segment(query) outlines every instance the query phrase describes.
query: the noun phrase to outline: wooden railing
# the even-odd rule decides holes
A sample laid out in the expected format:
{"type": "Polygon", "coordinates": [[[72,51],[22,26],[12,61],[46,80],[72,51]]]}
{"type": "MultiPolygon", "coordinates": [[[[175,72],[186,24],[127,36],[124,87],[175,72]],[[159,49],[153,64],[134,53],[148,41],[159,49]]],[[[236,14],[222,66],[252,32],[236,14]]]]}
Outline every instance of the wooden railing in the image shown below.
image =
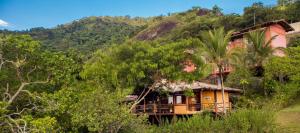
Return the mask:
{"type": "Polygon", "coordinates": [[[143,105],[137,105],[133,111],[135,113],[156,113],[165,114],[169,114],[174,112],[174,108],[173,104],[147,104],[143,105]]]}
{"type": "MultiPolygon", "coordinates": [[[[135,105],[137,106],[133,109],[133,113],[140,114],[138,113],[156,114],[174,114],[174,106],[176,106],[176,104],[147,104],[143,105],[135,105]]],[[[223,112],[223,104],[221,103],[201,103],[203,104],[197,103],[199,104],[187,104],[186,112],[193,112],[204,111],[219,112],[223,112]]],[[[232,104],[227,102],[225,104],[225,108],[227,111],[231,111],[232,107],[232,104]]]]}
{"type": "MultiPolygon", "coordinates": [[[[223,112],[223,103],[202,103],[201,106],[201,110],[204,110],[216,112],[223,112]]],[[[231,111],[232,107],[232,106],[231,102],[228,103],[227,101],[225,104],[225,108],[227,111],[231,111]]]]}

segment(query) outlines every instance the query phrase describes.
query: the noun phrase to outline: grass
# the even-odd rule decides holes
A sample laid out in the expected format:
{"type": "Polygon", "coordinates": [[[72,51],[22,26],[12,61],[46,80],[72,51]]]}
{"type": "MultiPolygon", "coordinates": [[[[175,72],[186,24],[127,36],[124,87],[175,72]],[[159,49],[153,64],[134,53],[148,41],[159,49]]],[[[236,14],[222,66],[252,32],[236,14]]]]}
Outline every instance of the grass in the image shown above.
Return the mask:
{"type": "Polygon", "coordinates": [[[283,109],[282,110],[278,112],[277,117],[277,121],[280,126],[286,131],[284,132],[299,133],[300,133],[300,97],[295,100],[295,103],[288,107],[283,109]]]}

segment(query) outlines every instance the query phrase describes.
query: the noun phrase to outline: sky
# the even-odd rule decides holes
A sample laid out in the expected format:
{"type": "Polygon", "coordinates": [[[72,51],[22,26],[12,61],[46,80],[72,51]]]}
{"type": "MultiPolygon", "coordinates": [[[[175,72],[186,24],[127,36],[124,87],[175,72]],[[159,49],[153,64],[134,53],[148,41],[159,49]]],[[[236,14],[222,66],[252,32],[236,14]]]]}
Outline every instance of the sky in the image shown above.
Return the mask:
{"type": "Polygon", "coordinates": [[[81,18],[91,16],[122,16],[129,15],[133,17],[137,16],[144,17],[155,16],[163,14],[164,15],[171,13],[184,11],[190,9],[194,6],[199,6],[205,8],[212,8],[215,4],[222,8],[224,13],[228,14],[231,13],[235,13],[242,14],[244,7],[252,5],[252,3],[257,2],[262,2],[266,5],[275,5],[277,0],[0,0],[0,29],[17,30],[24,30],[36,27],[52,28],[60,24],[68,23],[81,18]]]}

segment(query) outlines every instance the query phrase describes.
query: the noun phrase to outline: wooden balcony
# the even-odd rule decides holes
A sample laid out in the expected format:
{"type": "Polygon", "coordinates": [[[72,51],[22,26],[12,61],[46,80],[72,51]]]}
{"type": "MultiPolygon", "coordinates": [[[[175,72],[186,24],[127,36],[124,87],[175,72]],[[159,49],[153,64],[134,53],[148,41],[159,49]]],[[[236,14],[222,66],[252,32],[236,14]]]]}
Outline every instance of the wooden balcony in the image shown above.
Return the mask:
{"type": "MultiPolygon", "coordinates": [[[[200,103],[198,104],[153,104],[137,105],[133,111],[133,113],[138,114],[158,115],[190,115],[203,112],[203,111],[216,112],[216,113],[223,112],[223,108],[222,103],[200,103]]],[[[226,109],[227,111],[231,111],[232,107],[231,103],[230,102],[228,103],[229,102],[225,103],[226,109]]]]}

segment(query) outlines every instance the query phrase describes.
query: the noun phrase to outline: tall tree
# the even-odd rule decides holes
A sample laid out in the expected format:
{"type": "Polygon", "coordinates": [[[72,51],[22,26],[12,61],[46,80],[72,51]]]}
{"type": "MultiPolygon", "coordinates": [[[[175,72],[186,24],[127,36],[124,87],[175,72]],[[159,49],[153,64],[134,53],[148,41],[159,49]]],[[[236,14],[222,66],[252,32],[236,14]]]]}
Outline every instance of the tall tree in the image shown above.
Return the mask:
{"type": "Polygon", "coordinates": [[[37,108],[36,104],[34,104],[30,99],[35,99],[35,95],[31,92],[40,90],[44,92],[41,88],[45,88],[40,84],[51,84],[54,86],[56,82],[65,82],[66,77],[69,77],[73,70],[71,67],[75,64],[73,60],[68,58],[62,54],[58,53],[45,52],[40,49],[40,42],[33,40],[30,36],[26,35],[15,36],[11,35],[5,36],[0,35],[0,94],[1,92],[0,99],[0,130],[5,131],[9,130],[12,132],[28,132],[29,130],[27,121],[21,118],[24,113],[28,113],[37,108]]]}
{"type": "Polygon", "coordinates": [[[95,55],[85,66],[85,71],[83,71],[82,76],[87,79],[97,80],[102,83],[106,84],[106,88],[110,88],[114,91],[121,88],[124,93],[127,92],[132,93],[132,91],[141,89],[142,92],[131,108],[134,108],[139,102],[143,100],[146,95],[157,88],[156,85],[160,83],[162,79],[173,80],[195,80],[201,78],[203,75],[203,64],[202,59],[184,51],[191,49],[196,49],[197,40],[184,40],[178,42],[165,45],[155,42],[147,43],[149,42],[130,42],[104,50],[98,51],[95,55]],[[183,71],[185,66],[184,63],[188,60],[192,61],[197,66],[195,71],[188,73],[183,71]]]}
{"type": "Polygon", "coordinates": [[[228,51],[227,47],[229,44],[232,33],[232,31],[230,31],[226,33],[224,30],[224,28],[218,28],[220,29],[216,29],[209,31],[203,32],[201,35],[201,39],[200,44],[202,47],[204,51],[203,50],[203,55],[207,60],[208,62],[214,64],[212,65],[217,66],[219,74],[220,84],[222,91],[222,96],[223,112],[226,113],[226,110],[224,98],[224,93],[223,78],[224,66],[229,63],[230,58],[232,58],[234,54],[229,49],[228,51]]]}

